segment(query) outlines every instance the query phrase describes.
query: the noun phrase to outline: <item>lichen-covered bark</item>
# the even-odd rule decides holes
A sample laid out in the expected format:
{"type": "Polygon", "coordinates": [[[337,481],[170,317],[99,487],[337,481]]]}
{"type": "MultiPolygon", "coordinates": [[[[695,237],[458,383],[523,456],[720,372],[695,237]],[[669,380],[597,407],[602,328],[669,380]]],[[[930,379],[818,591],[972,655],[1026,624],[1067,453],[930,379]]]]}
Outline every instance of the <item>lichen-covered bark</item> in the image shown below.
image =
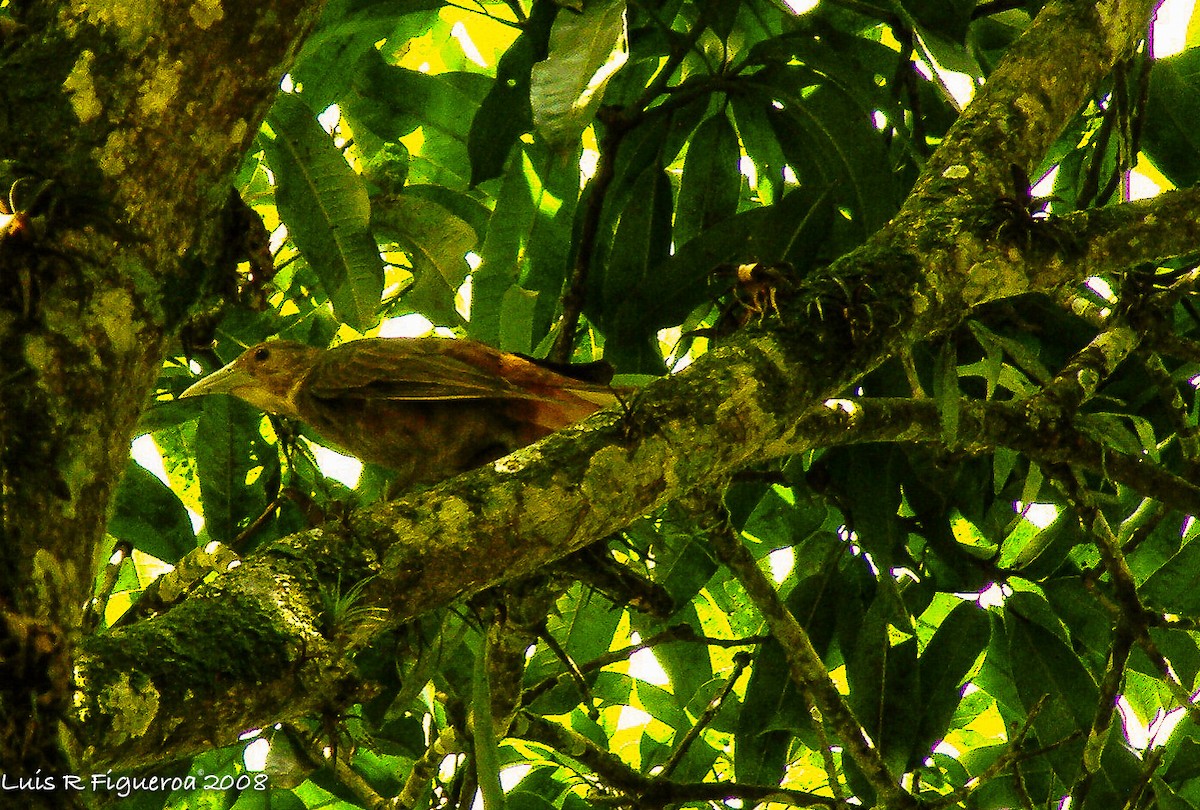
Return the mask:
{"type": "MultiPolygon", "coordinates": [[[[70,704],[69,660],[77,637],[80,609],[90,595],[96,554],[101,545],[109,499],[128,457],[129,437],[158,371],[165,343],[229,265],[222,213],[230,196],[230,176],[277,90],[279,78],[319,10],[319,0],[239,4],[220,0],[11,3],[18,27],[7,35],[0,58],[5,80],[0,86],[0,151],[6,196],[11,189],[22,220],[0,238],[0,465],[0,647],[10,672],[0,674],[0,761],[8,774],[66,771],[58,746],[61,715],[70,704]]],[[[156,701],[144,674],[126,677],[127,731],[136,734],[156,701]]]]}

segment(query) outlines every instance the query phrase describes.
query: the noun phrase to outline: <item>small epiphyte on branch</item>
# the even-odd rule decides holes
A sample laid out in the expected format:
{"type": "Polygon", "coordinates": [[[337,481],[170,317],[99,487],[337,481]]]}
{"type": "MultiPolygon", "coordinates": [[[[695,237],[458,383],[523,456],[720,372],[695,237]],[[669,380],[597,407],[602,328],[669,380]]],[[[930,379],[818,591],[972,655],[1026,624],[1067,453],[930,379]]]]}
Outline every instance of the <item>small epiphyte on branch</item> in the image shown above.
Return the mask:
{"type": "Polygon", "coordinates": [[[766,318],[779,316],[782,305],[793,297],[797,287],[794,268],[788,263],[749,262],[740,264],[722,264],[713,269],[710,274],[710,282],[717,289],[716,302],[719,308],[717,320],[710,332],[711,337],[724,336],[750,324],[761,324],[766,318]]]}

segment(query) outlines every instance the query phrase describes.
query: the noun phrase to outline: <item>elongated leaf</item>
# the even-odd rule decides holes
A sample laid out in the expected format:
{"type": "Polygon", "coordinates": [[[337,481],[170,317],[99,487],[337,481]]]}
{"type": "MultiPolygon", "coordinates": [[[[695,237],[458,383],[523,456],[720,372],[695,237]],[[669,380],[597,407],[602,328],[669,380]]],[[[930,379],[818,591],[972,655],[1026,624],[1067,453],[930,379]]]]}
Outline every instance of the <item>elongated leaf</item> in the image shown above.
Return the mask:
{"type": "Polygon", "coordinates": [[[1046,755],[1063,784],[1071,784],[1077,772],[1084,741],[1079,732],[1089,727],[1098,697],[1096,684],[1069,646],[1034,622],[1010,612],[1005,621],[1010,647],[1015,685],[1027,712],[1045,697],[1045,702],[1032,725],[1042,746],[1059,745],[1046,755]]]}
{"type": "Polygon", "coordinates": [[[383,264],[370,226],[370,202],[361,177],[353,171],[303,101],[291,94],[281,94],[267,119],[275,135],[266,144],[267,157],[276,178],[276,201],[282,218],[288,223],[289,235],[318,276],[339,318],[361,331],[376,321],[383,284],[383,264]]]}
{"type": "Polygon", "coordinates": [[[955,447],[957,442],[957,433],[961,408],[961,394],[958,383],[957,354],[953,340],[947,340],[943,344],[938,356],[934,381],[934,397],[937,404],[941,423],[942,440],[951,448],[955,447]]]}
{"type": "Polygon", "coordinates": [[[921,712],[913,753],[922,757],[938,741],[945,737],[948,725],[960,702],[962,693],[961,685],[976,660],[986,649],[990,635],[990,623],[988,614],[973,603],[963,602],[952,609],[944,618],[920,656],[921,674],[919,691],[921,712]]]}
{"type": "Polygon", "coordinates": [[[714,225],[736,213],[740,196],[742,177],[739,167],[740,151],[736,133],[724,111],[705,120],[696,131],[689,146],[680,181],[674,235],[676,244],[682,245],[714,225]]]}
{"type": "Polygon", "coordinates": [[[755,659],[735,737],[738,755],[735,761],[735,774],[738,781],[755,784],[776,784],[782,779],[793,730],[811,722],[800,694],[791,682],[785,657],[778,643],[772,639],[761,647],[755,659]]]}
{"type": "MultiPolygon", "coordinates": [[[[773,785],[782,779],[791,738],[796,732],[812,735],[812,720],[807,702],[791,676],[785,653],[778,641],[772,638],[760,647],[756,654],[735,734],[738,755],[734,765],[738,781],[773,785]]],[[[840,610],[862,611],[861,597],[853,588],[829,589],[825,575],[808,577],[799,583],[787,600],[787,607],[810,635],[814,647],[822,656],[827,652],[840,610]]]]}
{"type": "Polygon", "coordinates": [[[196,546],[191,523],[185,507],[178,497],[154,475],[130,459],[127,465],[116,494],[107,530],[112,536],[130,543],[137,549],[172,564],[196,546]]]}
{"type": "Polygon", "coordinates": [[[455,323],[461,320],[455,309],[454,296],[469,272],[465,254],[475,246],[477,236],[471,226],[438,204],[421,196],[405,194],[378,200],[375,224],[381,234],[397,240],[411,258],[415,282],[404,299],[413,309],[440,323],[455,323]]]}
{"type": "Polygon", "coordinates": [[[1180,188],[1192,185],[1200,179],[1200,163],[1196,160],[1200,152],[1200,112],[1194,104],[1180,103],[1180,99],[1193,97],[1200,88],[1200,49],[1193,48],[1176,56],[1155,61],[1152,70],[1143,131],[1143,147],[1157,168],[1180,188]]]}
{"type": "Polygon", "coordinates": [[[550,143],[560,145],[574,142],[591,121],[602,100],[605,85],[612,74],[627,58],[627,44],[625,40],[625,0],[592,0],[579,12],[561,9],[556,17],[551,31],[548,58],[532,67],[532,103],[533,119],[538,132],[550,143]]]}
{"type": "Polygon", "coordinates": [[[646,284],[653,270],[669,255],[672,193],[670,181],[661,167],[654,165],[644,171],[636,187],[630,204],[622,213],[614,235],[608,264],[592,277],[589,313],[599,323],[607,338],[606,349],[609,355],[622,370],[655,373],[662,370],[661,357],[654,366],[654,357],[641,354],[646,337],[654,330],[647,330],[637,308],[629,306],[629,292],[646,284]]]}
{"type": "Polygon", "coordinates": [[[833,185],[838,202],[850,211],[859,239],[878,229],[894,214],[899,201],[888,156],[879,140],[869,113],[859,108],[839,85],[819,81],[819,77],[802,68],[786,68],[766,73],[762,79],[771,102],[764,107],[766,117],[788,162],[802,184],[833,185]],[[801,87],[816,87],[802,94],[801,87]]]}
{"type": "Polygon", "coordinates": [[[545,2],[535,4],[521,34],[497,64],[495,82],[473,117],[468,140],[468,149],[471,161],[471,186],[501,175],[510,150],[520,136],[534,127],[530,96],[533,64],[546,58],[551,24],[554,18],[554,5],[545,2]]]}
{"type": "Polygon", "coordinates": [[[971,19],[971,14],[976,5],[975,0],[904,0],[900,5],[916,19],[923,27],[953,43],[960,44],[964,41],[971,19]]]}
{"type": "Polygon", "coordinates": [[[778,201],[783,195],[785,158],[780,144],[767,116],[767,111],[772,101],[769,97],[742,92],[731,94],[729,98],[731,109],[743,147],[756,169],[756,188],[760,199],[768,204],[778,201]]]}
{"type": "Polygon", "coordinates": [[[266,499],[261,487],[247,487],[246,482],[252,471],[265,465],[278,466],[277,452],[263,441],[258,428],[262,415],[244,402],[230,396],[211,396],[205,398],[204,409],[197,424],[194,450],[203,506],[206,531],[211,538],[228,544],[237,536],[239,523],[253,519],[265,509],[266,499]]]}
{"type": "Polygon", "coordinates": [[[532,342],[537,343],[549,328],[568,268],[573,220],[579,191],[578,169],[558,159],[537,143],[513,151],[480,252],[482,263],[472,274],[473,286],[470,336],[498,346],[501,341],[504,297],[515,287],[537,295],[530,326],[532,342]]]}
{"type": "Polygon", "coordinates": [[[306,99],[319,110],[338,100],[353,82],[358,71],[360,58],[374,49],[375,43],[388,37],[415,38],[427,31],[438,19],[437,9],[444,4],[439,0],[333,0],[326,5],[319,24],[311,36],[307,38],[292,70],[293,80],[303,87],[306,99]]]}
{"type": "Polygon", "coordinates": [[[893,600],[881,591],[868,610],[859,628],[854,649],[848,657],[846,673],[850,686],[850,702],[856,717],[865,728],[891,770],[896,775],[902,773],[914,750],[923,707],[911,698],[920,691],[920,673],[915,636],[902,637],[904,630],[894,627],[893,600]]]}
{"type": "Polygon", "coordinates": [[[1200,543],[1193,540],[1185,545],[1150,576],[1140,590],[1148,606],[1157,607],[1167,607],[1171,610],[1190,614],[1200,612],[1200,543]]]}

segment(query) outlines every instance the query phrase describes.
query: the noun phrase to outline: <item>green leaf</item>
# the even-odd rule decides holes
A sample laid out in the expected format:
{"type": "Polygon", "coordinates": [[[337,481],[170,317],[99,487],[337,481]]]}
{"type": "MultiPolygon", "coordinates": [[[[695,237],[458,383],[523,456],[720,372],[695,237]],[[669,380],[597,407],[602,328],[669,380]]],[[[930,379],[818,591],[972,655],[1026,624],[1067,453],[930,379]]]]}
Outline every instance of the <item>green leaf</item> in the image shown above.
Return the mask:
{"type": "Polygon", "coordinates": [[[431,75],[389,64],[373,49],[363,59],[352,89],[342,103],[342,112],[358,138],[366,130],[376,138],[391,142],[420,129],[420,140],[410,147],[410,182],[436,183],[461,191],[468,189],[470,175],[468,142],[473,114],[494,84],[487,76],[473,73],[453,72],[431,75]]]}
{"type": "Polygon", "coordinates": [[[465,255],[476,245],[476,232],[470,225],[440,205],[422,196],[407,194],[377,199],[373,224],[380,235],[393,239],[400,244],[412,261],[413,285],[406,293],[404,300],[414,311],[422,313],[436,323],[455,324],[462,320],[455,308],[455,295],[470,271],[465,255]]]}
{"type": "Polygon", "coordinates": [[[944,38],[950,42],[960,44],[964,42],[976,4],[975,0],[903,0],[899,4],[925,29],[944,38]]]}
{"type": "Polygon", "coordinates": [[[551,29],[547,58],[532,67],[531,98],[534,124],[539,134],[551,144],[557,146],[574,143],[590,123],[603,98],[604,88],[612,74],[629,55],[625,35],[625,0],[590,0],[580,13],[560,8],[551,29]]]}
{"type": "Polygon", "coordinates": [[[768,111],[773,100],[763,94],[739,91],[730,93],[729,103],[741,142],[748,156],[755,166],[757,175],[755,188],[761,201],[766,205],[782,199],[784,187],[784,154],[768,117],[768,111]]]}
{"type": "Polygon", "coordinates": [[[705,120],[695,132],[689,144],[681,176],[675,220],[674,238],[677,245],[682,245],[736,213],[741,191],[742,176],[739,169],[740,151],[736,133],[726,114],[722,111],[705,120]]]}
{"type": "Polygon", "coordinates": [[[275,137],[265,141],[268,161],[276,178],[276,202],[282,218],[288,225],[289,235],[317,275],[339,318],[362,332],[376,321],[383,285],[383,265],[370,225],[370,203],[363,180],[348,164],[302,100],[291,94],[280,94],[267,119],[275,137]]]}
{"type": "Polygon", "coordinates": [[[205,398],[204,408],[198,421],[193,449],[200,486],[206,532],[211,538],[229,544],[237,537],[239,522],[253,520],[267,506],[262,487],[248,487],[247,482],[251,477],[260,478],[263,468],[275,468],[278,464],[278,456],[274,448],[265,443],[259,433],[262,415],[245,403],[231,396],[216,395],[205,398]]]}
{"type": "Polygon", "coordinates": [[[914,695],[920,694],[921,670],[917,654],[917,639],[907,629],[895,626],[894,600],[887,593],[880,593],[872,603],[858,629],[856,643],[846,660],[846,673],[850,688],[849,702],[856,716],[881,753],[891,772],[897,776],[903,773],[910,759],[916,752],[917,735],[925,706],[914,700],[914,695]]]}
{"type": "Polygon", "coordinates": [[[941,421],[941,435],[948,448],[957,447],[957,433],[961,409],[961,394],[958,383],[957,353],[954,340],[948,340],[943,343],[938,355],[933,390],[941,421]]]}
{"type": "Polygon", "coordinates": [[[889,158],[876,133],[869,111],[862,110],[839,85],[824,82],[806,69],[789,67],[771,71],[759,79],[766,85],[755,89],[770,100],[765,106],[765,116],[787,160],[802,185],[833,186],[836,201],[849,211],[856,236],[860,240],[881,227],[895,212],[899,202],[889,158]]]}
{"type": "Polygon", "coordinates": [[[501,175],[512,147],[521,135],[533,128],[533,115],[531,103],[532,69],[535,63],[546,58],[551,27],[555,17],[553,4],[542,2],[533,4],[530,16],[517,39],[508,49],[497,65],[495,82],[473,117],[468,138],[468,150],[471,162],[471,187],[501,175]]]}
{"type": "Polygon", "coordinates": [[[920,708],[919,728],[914,743],[914,753],[923,753],[946,736],[948,724],[961,700],[963,682],[978,657],[985,652],[990,636],[990,621],[987,613],[972,602],[960,602],[944,617],[920,656],[920,708]]]}
{"type": "Polygon", "coordinates": [[[442,0],[332,0],[326,4],[320,23],[310,37],[306,39],[292,71],[293,80],[302,87],[306,99],[317,109],[322,109],[338,100],[352,83],[358,71],[361,58],[373,50],[376,43],[390,36],[415,38],[426,32],[438,19],[437,11],[443,4],[442,0]]]}
{"type": "Polygon", "coordinates": [[[621,213],[613,239],[607,266],[594,268],[590,280],[593,284],[586,311],[599,325],[606,337],[606,353],[623,372],[660,373],[663,369],[660,357],[656,365],[646,366],[639,353],[646,337],[654,333],[653,327],[648,327],[643,312],[635,305],[630,307],[630,292],[647,284],[655,268],[669,255],[670,245],[672,190],[669,178],[660,166],[652,165],[643,172],[636,185],[629,205],[621,213]]]}
{"type": "Polygon", "coordinates": [[[1026,527],[1027,534],[1022,538],[1014,530],[1013,537],[1006,538],[998,566],[1021,572],[1025,578],[1036,581],[1053,574],[1066,558],[1072,547],[1083,540],[1080,533],[1078,519],[1073,509],[1061,508],[1055,519],[1047,526],[1039,530],[1027,523],[1020,524],[1026,527]]]}
{"type": "Polygon", "coordinates": [[[1149,90],[1143,122],[1141,146],[1156,168],[1179,188],[1190,186],[1200,180],[1200,107],[1187,101],[1200,93],[1200,49],[1192,48],[1175,56],[1155,60],[1151,71],[1149,90]]]}
{"type": "Polygon", "coordinates": [[[1015,683],[1023,705],[1027,712],[1045,697],[1044,703],[1032,725],[1041,746],[1058,745],[1046,755],[1063,784],[1071,784],[1076,776],[1084,743],[1083,735],[1089,727],[1097,705],[1098,691],[1095,682],[1069,646],[1037,624],[1009,610],[1004,621],[1010,645],[1015,683]]]}
{"type": "Polygon", "coordinates": [[[900,476],[904,470],[903,454],[893,446],[869,444],[857,446],[836,448],[828,453],[822,460],[830,462],[831,482],[844,499],[849,525],[857,534],[859,544],[870,553],[881,570],[889,571],[902,553],[906,532],[899,520],[898,511],[901,503],[900,476]]]}
{"type": "MultiPolygon", "coordinates": [[[[739,781],[757,784],[777,784],[782,778],[792,736],[796,733],[808,734],[816,745],[807,703],[791,676],[785,653],[779,642],[772,637],[760,646],[756,654],[735,731],[736,750],[735,773],[739,781]]],[[[814,648],[821,655],[827,655],[839,615],[861,615],[863,609],[859,585],[855,580],[837,583],[841,587],[831,587],[826,574],[809,577],[799,583],[786,601],[786,605],[809,635],[814,648]]]]}
{"type": "Polygon", "coordinates": [[[1011,358],[1016,366],[1030,378],[1040,384],[1048,383],[1053,377],[1043,361],[1039,358],[1037,350],[1029,347],[1026,342],[997,333],[977,320],[969,320],[968,325],[976,339],[990,356],[994,353],[1001,353],[1011,358]]]}
{"type": "Polygon", "coordinates": [[[197,545],[186,508],[176,494],[154,475],[133,461],[129,460],[116,493],[107,530],[112,536],[130,543],[138,550],[173,564],[197,545]]]}
{"type": "Polygon", "coordinates": [[[1200,612],[1200,542],[1191,541],[1187,543],[1164,564],[1149,576],[1139,591],[1148,606],[1169,610],[1174,613],[1193,614],[1200,612]]]}
{"type": "Polygon", "coordinates": [[[700,4],[704,18],[713,32],[723,41],[728,39],[733,29],[740,6],[740,0],[702,0],[700,4]]]}
{"type": "Polygon", "coordinates": [[[1161,810],[1195,810],[1200,805],[1193,800],[1198,797],[1185,798],[1161,778],[1154,776],[1151,781],[1155,800],[1155,807],[1161,810]]]}
{"type": "Polygon", "coordinates": [[[534,143],[513,151],[499,191],[480,252],[482,262],[472,275],[473,289],[469,336],[494,345],[500,345],[503,319],[503,298],[513,286],[537,295],[531,326],[534,344],[548,331],[570,262],[571,235],[579,188],[578,169],[534,143]]]}
{"type": "Polygon", "coordinates": [[[515,790],[505,796],[505,807],[509,810],[556,810],[555,805],[542,796],[523,790],[515,790]]]}
{"type": "Polygon", "coordinates": [[[782,779],[793,730],[811,722],[801,695],[791,682],[788,667],[781,647],[772,639],[761,646],[755,658],[735,736],[737,755],[735,762],[735,777],[740,782],[763,785],[776,784],[782,779]]]}

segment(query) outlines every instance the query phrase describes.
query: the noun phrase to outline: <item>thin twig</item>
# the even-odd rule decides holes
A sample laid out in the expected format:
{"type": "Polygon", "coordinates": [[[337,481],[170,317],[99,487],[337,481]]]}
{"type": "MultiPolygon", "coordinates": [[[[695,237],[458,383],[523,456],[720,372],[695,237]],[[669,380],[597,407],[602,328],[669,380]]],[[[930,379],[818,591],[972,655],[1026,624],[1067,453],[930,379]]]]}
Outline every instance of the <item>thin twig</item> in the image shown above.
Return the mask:
{"type": "Polygon", "coordinates": [[[703,729],[709,725],[726,702],[736,683],[752,660],[750,655],[744,651],[739,651],[733,658],[733,668],[721,693],[712,699],[678,744],[667,761],[662,767],[659,778],[667,780],[678,766],[694,741],[698,738],[703,729]]]}

